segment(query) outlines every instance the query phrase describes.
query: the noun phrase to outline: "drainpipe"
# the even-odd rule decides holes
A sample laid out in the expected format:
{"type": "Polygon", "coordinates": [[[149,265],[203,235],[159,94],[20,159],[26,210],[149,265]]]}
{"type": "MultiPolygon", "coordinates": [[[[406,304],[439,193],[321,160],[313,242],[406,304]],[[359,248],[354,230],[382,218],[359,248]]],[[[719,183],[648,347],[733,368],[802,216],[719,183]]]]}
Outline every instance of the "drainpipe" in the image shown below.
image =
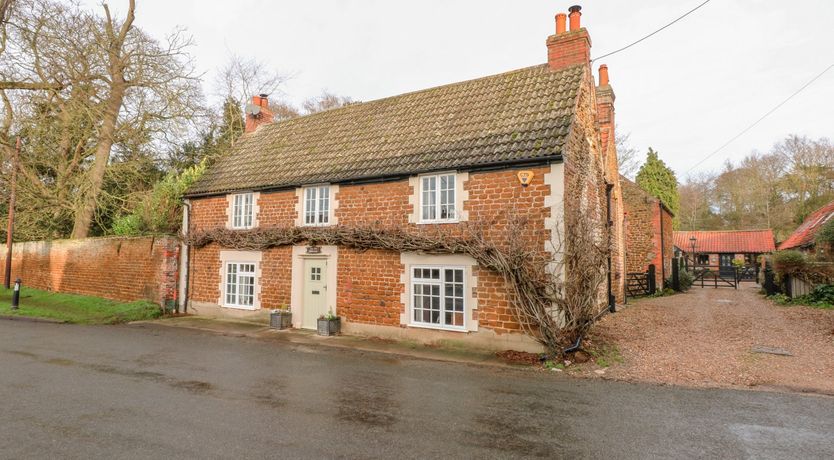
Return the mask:
{"type": "Polygon", "coordinates": [[[665,265],[665,247],[663,217],[663,203],[659,199],[658,204],[659,213],[660,229],[660,239],[661,245],[660,249],[661,275],[661,289],[665,290],[666,286],[665,285],[666,278],[665,265]]]}
{"type": "Polygon", "coordinates": [[[611,247],[613,246],[612,241],[612,235],[613,223],[611,217],[611,204],[613,184],[606,184],[606,198],[607,206],[606,213],[609,247],[607,261],[607,266],[608,272],[607,281],[608,305],[610,313],[614,313],[616,309],[615,300],[613,293],[613,282],[612,278],[613,274],[612,269],[612,258],[611,247]]]}
{"type": "Polygon", "coordinates": [[[183,219],[181,232],[184,240],[181,244],[180,259],[180,278],[179,283],[180,295],[178,296],[180,300],[179,310],[183,313],[187,312],[188,299],[190,276],[190,244],[185,239],[189,236],[191,205],[190,200],[186,199],[183,202],[183,219]]]}

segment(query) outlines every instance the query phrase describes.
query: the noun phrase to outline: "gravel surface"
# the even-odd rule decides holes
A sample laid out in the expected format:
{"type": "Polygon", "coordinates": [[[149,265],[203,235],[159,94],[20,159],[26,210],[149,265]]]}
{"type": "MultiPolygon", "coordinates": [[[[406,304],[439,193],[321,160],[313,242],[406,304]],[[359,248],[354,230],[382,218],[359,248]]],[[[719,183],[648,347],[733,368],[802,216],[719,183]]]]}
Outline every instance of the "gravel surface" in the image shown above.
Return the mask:
{"type": "Polygon", "coordinates": [[[795,306],[780,306],[766,299],[758,293],[759,286],[744,284],[737,290],[726,288],[693,288],[685,294],[633,301],[627,308],[600,321],[593,334],[596,340],[617,345],[625,361],[605,371],[606,378],[697,386],[738,386],[820,393],[834,395],[834,311],[795,306]],[[755,353],[754,349],[786,352],[792,355],[755,353]]]}

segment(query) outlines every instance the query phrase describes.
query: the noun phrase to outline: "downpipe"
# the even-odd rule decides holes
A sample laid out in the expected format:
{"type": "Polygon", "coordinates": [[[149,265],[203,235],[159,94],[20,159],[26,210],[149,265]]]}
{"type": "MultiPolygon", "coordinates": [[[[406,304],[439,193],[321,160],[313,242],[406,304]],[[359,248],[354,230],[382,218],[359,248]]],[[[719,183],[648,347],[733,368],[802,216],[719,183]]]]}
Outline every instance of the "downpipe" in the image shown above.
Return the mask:
{"type": "MultiPolygon", "coordinates": [[[[584,334],[580,334],[576,341],[573,345],[569,347],[564,349],[562,353],[566,354],[575,352],[581,349],[582,339],[583,341],[584,334]]],[[[600,311],[594,319],[593,322],[596,322],[599,318],[605,314],[610,312],[608,308],[607,308],[600,311]]]]}

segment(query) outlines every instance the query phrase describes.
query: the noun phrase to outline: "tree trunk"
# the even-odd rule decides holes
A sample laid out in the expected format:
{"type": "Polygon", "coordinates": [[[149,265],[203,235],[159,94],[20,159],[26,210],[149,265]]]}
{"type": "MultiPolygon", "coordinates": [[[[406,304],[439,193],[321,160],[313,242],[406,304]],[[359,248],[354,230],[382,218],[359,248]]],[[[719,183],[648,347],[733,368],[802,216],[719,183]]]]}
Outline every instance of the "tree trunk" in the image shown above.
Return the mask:
{"type": "Polygon", "coordinates": [[[125,70],[129,57],[123,54],[123,47],[135,17],[135,0],[130,0],[127,15],[118,32],[114,31],[114,23],[107,3],[103,4],[106,17],[105,29],[107,38],[108,57],[109,61],[110,90],[100,131],[98,136],[93,166],[90,172],[88,191],[82,195],[81,207],[76,214],[71,239],[87,238],[96,209],[99,196],[109,160],[119,114],[128,85],[125,79],[125,70]]]}
{"type": "Polygon", "coordinates": [[[121,109],[127,85],[122,81],[114,81],[105,112],[94,157],[94,162],[89,177],[89,187],[87,191],[82,197],[81,207],[75,217],[71,238],[76,239],[84,238],[88,236],[97,205],[98,199],[109,160],[119,113],[121,109]]]}

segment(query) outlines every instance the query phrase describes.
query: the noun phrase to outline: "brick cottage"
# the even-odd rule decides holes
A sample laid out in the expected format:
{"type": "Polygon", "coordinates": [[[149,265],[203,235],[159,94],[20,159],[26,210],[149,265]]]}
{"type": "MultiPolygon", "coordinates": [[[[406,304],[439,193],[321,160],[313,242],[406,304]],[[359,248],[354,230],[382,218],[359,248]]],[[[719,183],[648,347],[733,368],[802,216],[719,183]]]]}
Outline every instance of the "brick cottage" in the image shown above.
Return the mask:
{"type": "MultiPolygon", "coordinates": [[[[564,245],[565,228],[580,219],[590,220],[602,230],[595,237],[611,249],[607,270],[609,282],[598,295],[601,310],[611,298],[622,298],[624,262],[621,199],[614,138],[614,96],[605,66],[601,66],[599,86],[595,84],[590,61],[590,36],[580,25],[580,7],[572,7],[569,20],[565,14],[556,15],[556,34],[547,38],[548,63],[486,77],[432,88],[273,123],[266,96],[254,96],[247,118],[246,131],[228,154],[218,160],[187,192],[187,233],[223,228],[246,233],[270,228],[375,226],[422,234],[458,234],[474,226],[482,229],[485,239],[506,247],[510,218],[525,221],[524,243],[557,259],[564,245]]],[[[314,329],[318,316],[331,310],[342,318],[342,332],[423,341],[463,341],[486,348],[540,350],[538,343],[522,333],[501,275],[479,267],[473,258],[462,254],[434,254],[307,244],[281,246],[261,251],[243,251],[213,243],[183,252],[187,268],[183,293],[189,312],[201,315],[265,317],[268,309],[286,305],[292,310],[294,327],[314,329]]]]}

